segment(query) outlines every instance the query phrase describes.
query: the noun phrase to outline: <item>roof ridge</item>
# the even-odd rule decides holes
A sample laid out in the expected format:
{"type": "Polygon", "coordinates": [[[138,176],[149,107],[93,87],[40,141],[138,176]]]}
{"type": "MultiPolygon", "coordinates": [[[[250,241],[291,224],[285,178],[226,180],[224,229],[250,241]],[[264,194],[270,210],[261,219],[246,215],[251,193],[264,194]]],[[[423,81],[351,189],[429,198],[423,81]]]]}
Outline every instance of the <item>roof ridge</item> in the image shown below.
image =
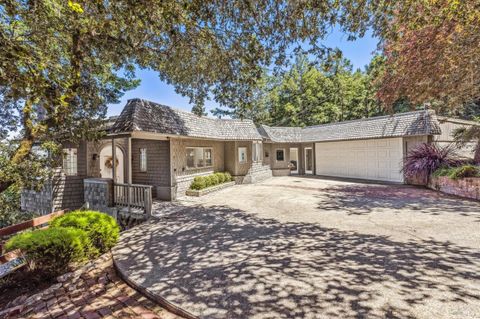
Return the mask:
{"type": "Polygon", "coordinates": [[[128,102],[137,100],[141,102],[142,103],[146,102],[151,103],[156,106],[159,106],[166,107],[174,111],[180,112],[183,113],[200,118],[209,120],[214,121],[248,121],[253,122],[253,120],[249,119],[228,119],[214,118],[205,116],[201,116],[197,115],[192,112],[188,111],[175,107],[144,99],[140,98],[133,98],[128,100],[128,102]]]}
{"type": "Polygon", "coordinates": [[[389,114],[391,115],[375,116],[366,118],[349,120],[345,121],[334,122],[303,127],[302,130],[305,129],[321,127],[325,127],[335,125],[339,125],[349,123],[360,122],[364,122],[374,120],[378,120],[388,118],[392,118],[405,116],[417,113],[426,113],[430,110],[418,110],[414,111],[410,111],[408,112],[389,114]]]}

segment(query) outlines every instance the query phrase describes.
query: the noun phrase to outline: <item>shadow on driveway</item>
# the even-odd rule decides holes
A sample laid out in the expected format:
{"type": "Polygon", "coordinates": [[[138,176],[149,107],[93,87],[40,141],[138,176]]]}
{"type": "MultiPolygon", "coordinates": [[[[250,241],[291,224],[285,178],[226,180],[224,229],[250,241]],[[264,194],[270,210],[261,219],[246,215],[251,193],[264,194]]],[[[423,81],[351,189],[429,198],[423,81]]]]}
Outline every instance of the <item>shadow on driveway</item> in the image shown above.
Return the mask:
{"type": "Polygon", "coordinates": [[[392,241],[386,236],[368,235],[322,227],[318,224],[286,222],[256,217],[252,214],[222,206],[211,207],[189,207],[130,230],[122,235],[121,241],[114,250],[114,256],[120,272],[130,280],[185,310],[202,318],[463,318],[480,318],[480,251],[450,243],[431,240],[392,241]]]}

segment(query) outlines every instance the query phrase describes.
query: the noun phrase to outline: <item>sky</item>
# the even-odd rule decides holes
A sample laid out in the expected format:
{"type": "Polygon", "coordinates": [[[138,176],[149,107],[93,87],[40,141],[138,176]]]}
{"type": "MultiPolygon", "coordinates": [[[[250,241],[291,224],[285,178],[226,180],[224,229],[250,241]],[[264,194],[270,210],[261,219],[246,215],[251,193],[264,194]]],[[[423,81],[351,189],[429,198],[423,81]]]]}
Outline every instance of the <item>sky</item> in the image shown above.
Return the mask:
{"type": "MultiPolygon", "coordinates": [[[[189,98],[181,96],[175,92],[174,87],[160,80],[157,72],[149,70],[142,70],[138,69],[136,74],[137,78],[141,79],[141,83],[136,89],[126,92],[119,104],[110,104],[108,107],[108,116],[117,115],[121,112],[128,99],[136,98],[140,98],[181,109],[190,111],[192,106],[189,102],[189,98]]],[[[376,48],[377,41],[369,32],[362,38],[352,41],[347,41],[347,36],[337,30],[333,30],[328,37],[324,40],[323,44],[333,48],[337,47],[341,49],[345,57],[351,61],[354,68],[362,68],[368,64],[372,57],[376,48]]],[[[215,102],[206,100],[205,105],[208,113],[219,105],[215,102]]]]}

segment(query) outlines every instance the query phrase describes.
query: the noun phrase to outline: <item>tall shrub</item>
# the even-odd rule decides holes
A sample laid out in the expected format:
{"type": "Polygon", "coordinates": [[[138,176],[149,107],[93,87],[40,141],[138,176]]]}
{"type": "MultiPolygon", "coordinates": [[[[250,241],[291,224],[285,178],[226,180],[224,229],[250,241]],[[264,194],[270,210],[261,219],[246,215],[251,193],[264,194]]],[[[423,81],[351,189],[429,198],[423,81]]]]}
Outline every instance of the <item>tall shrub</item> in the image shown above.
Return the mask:
{"type": "Polygon", "coordinates": [[[453,167],[459,165],[461,162],[456,156],[454,147],[451,146],[443,147],[432,144],[422,143],[417,146],[408,152],[407,156],[403,164],[402,170],[406,176],[410,178],[421,177],[427,180],[428,178],[433,172],[442,167],[453,167]]]}

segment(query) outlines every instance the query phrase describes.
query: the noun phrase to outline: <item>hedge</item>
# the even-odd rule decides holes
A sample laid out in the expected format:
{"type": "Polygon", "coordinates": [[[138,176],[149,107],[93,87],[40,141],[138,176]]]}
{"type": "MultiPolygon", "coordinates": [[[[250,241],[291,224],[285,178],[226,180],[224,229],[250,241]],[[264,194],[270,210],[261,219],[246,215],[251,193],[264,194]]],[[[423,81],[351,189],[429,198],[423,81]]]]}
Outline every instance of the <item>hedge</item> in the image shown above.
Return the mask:
{"type": "Polygon", "coordinates": [[[115,245],[118,240],[120,228],[114,218],[106,214],[95,211],[74,211],[58,217],[57,217],[51,222],[50,227],[56,228],[61,227],[73,227],[85,231],[90,239],[93,246],[100,254],[107,252],[115,245]]]}
{"type": "Polygon", "coordinates": [[[213,174],[205,176],[199,176],[195,177],[191,185],[190,184],[190,189],[195,190],[200,190],[205,188],[232,181],[232,176],[227,172],[221,173],[223,172],[218,172],[213,174]]]}
{"type": "Polygon", "coordinates": [[[91,242],[86,232],[80,229],[72,228],[50,228],[17,234],[8,241],[5,246],[6,251],[19,249],[24,253],[29,265],[30,269],[38,271],[45,276],[55,276],[64,272],[68,269],[71,264],[84,261],[91,257],[94,252],[91,242]]]}

